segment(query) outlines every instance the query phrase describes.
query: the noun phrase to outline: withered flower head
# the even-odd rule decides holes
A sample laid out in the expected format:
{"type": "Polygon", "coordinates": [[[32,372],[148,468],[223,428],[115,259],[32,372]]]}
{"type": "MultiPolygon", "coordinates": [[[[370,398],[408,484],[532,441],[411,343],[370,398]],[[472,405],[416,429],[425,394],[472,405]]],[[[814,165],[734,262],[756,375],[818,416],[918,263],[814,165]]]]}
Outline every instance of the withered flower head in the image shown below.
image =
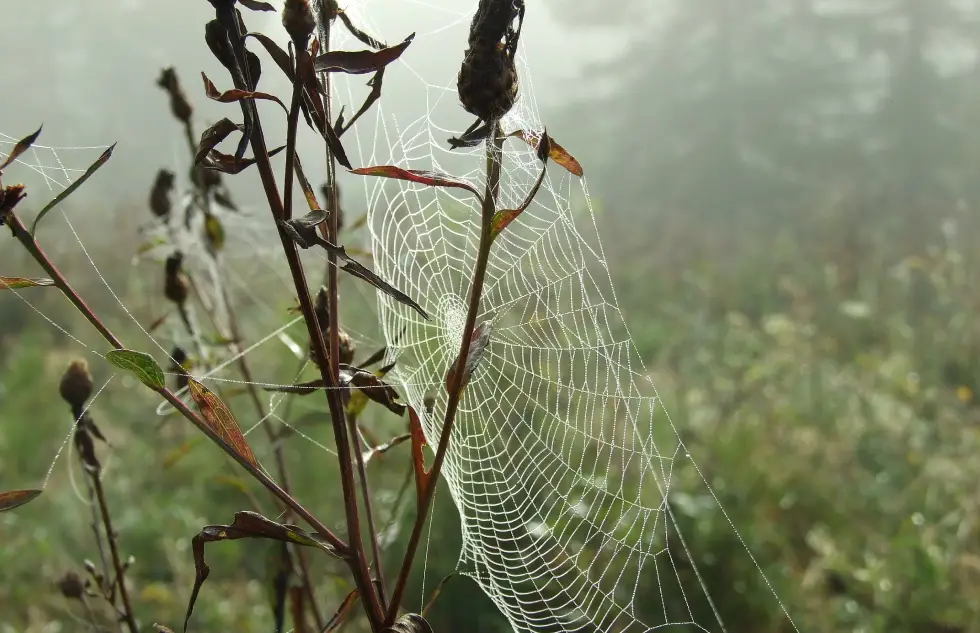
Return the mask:
{"type": "Polygon", "coordinates": [[[165,266],[165,274],[164,293],[166,298],[181,306],[186,300],[189,293],[189,284],[182,270],[183,255],[181,251],[176,251],[166,259],[165,266]]]}
{"type": "Polygon", "coordinates": [[[309,0],[285,0],[282,15],[282,23],[297,49],[306,50],[310,38],[315,30],[316,24],[309,0]]]}
{"type": "Polygon", "coordinates": [[[70,599],[83,600],[85,593],[85,583],[79,574],[74,571],[67,571],[58,582],[57,585],[61,593],[65,598],[70,599]]]}
{"type": "Polygon", "coordinates": [[[71,362],[62,377],[59,388],[60,396],[71,406],[73,411],[80,412],[91,395],[93,388],[93,381],[87,363],[84,359],[76,359],[71,362]]]}
{"type": "Polygon", "coordinates": [[[511,109],[516,101],[519,87],[516,69],[516,52],[525,10],[524,0],[482,0],[471,24],[468,48],[459,72],[457,85],[460,101],[465,110],[485,121],[498,120],[511,109]]]}
{"type": "Polygon", "coordinates": [[[157,85],[166,91],[170,98],[170,105],[172,113],[176,119],[186,124],[190,122],[192,111],[192,107],[186,97],[181,87],[174,68],[172,67],[166,67],[162,69],[161,74],[157,81],[157,85]]]}
{"type": "Polygon", "coordinates": [[[149,203],[151,211],[156,217],[165,218],[169,216],[172,206],[170,195],[174,187],[175,175],[172,171],[165,169],[160,169],[158,172],[151,190],[149,203]]]}
{"type": "Polygon", "coordinates": [[[23,192],[25,188],[23,184],[16,184],[0,188],[0,226],[4,225],[7,218],[14,208],[27,194],[23,192]]]}

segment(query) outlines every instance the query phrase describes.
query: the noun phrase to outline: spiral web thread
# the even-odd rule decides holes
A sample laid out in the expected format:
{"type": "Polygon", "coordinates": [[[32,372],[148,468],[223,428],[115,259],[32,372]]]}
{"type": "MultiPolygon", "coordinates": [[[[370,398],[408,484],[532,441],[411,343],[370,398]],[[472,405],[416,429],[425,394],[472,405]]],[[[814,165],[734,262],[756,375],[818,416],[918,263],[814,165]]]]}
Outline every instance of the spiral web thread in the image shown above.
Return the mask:
{"type": "MultiPolygon", "coordinates": [[[[638,631],[669,627],[706,630],[726,630],[667,504],[677,469],[689,467],[717,503],[647,377],[618,306],[585,182],[552,163],[533,205],[494,242],[478,322],[492,321],[493,332],[487,352],[463,394],[443,472],[459,512],[463,544],[457,571],[474,578],[518,631],[638,631]],[[679,592],[685,608],[668,607],[667,591],[679,592]],[[714,621],[694,622],[699,605],[714,613],[714,621]],[[680,566],[694,572],[682,586],[680,566]]],[[[480,203],[463,190],[367,180],[368,220],[376,272],[423,304],[431,321],[380,293],[378,304],[390,361],[398,360],[391,377],[420,416],[430,447],[438,445],[448,398],[443,382],[461,342],[480,231],[480,203]],[[434,395],[435,403],[428,411],[423,399],[434,395]]],[[[435,39],[445,59],[439,69],[413,66],[411,51],[401,59],[420,84],[415,102],[426,103],[426,112],[403,128],[382,96],[373,131],[358,134],[370,163],[444,172],[463,177],[483,190],[484,147],[450,151],[446,139],[459,134],[472,119],[458,104],[455,82],[475,4],[445,1],[417,5],[418,15],[430,10],[440,27],[418,34],[413,49],[435,39]]],[[[499,208],[518,206],[541,169],[533,147],[515,138],[505,141],[499,208]]],[[[525,129],[537,141],[543,129],[526,60],[519,55],[520,100],[502,122],[505,133],[525,129]]],[[[383,8],[381,2],[361,2],[346,10],[363,22],[383,8]]],[[[405,73],[401,62],[387,74],[405,73]]]]}

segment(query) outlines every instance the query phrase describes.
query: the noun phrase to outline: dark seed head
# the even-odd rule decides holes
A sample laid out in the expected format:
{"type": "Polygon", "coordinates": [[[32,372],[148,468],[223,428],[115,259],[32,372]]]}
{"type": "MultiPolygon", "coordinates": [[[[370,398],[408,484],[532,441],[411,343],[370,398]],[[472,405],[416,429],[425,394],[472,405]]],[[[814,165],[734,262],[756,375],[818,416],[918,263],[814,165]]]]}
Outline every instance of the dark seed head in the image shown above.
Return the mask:
{"type": "Polygon", "coordinates": [[[62,377],[59,389],[61,397],[72,407],[73,411],[81,411],[93,392],[93,381],[86,361],[82,359],[76,359],[71,362],[62,377]]]}
{"type": "Polygon", "coordinates": [[[65,598],[81,600],[84,598],[85,590],[85,584],[79,573],[72,571],[68,571],[59,580],[57,584],[61,593],[65,598]]]}
{"type": "Polygon", "coordinates": [[[308,0],[286,0],[282,12],[282,23],[297,49],[306,50],[307,46],[316,26],[314,16],[308,0]]]}
{"type": "Polygon", "coordinates": [[[172,67],[165,67],[157,81],[157,85],[166,91],[170,99],[170,105],[172,113],[176,119],[186,124],[190,122],[191,117],[193,110],[181,87],[174,68],[172,67]]]}

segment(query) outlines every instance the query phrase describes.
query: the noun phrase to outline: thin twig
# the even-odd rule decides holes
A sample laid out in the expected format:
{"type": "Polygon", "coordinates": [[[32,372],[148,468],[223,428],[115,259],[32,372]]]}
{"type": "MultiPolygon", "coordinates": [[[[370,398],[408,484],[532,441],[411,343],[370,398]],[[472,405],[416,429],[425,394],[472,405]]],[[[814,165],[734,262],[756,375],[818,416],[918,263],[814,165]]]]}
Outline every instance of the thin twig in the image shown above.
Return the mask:
{"type": "Polygon", "coordinates": [[[364,458],[362,450],[356,415],[350,413],[348,420],[349,434],[354,444],[355,459],[361,486],[368,532],[371,537],[372,556],[379,594],[382,607],[386,606],[386,592],[380,547],[379,538],[374,519],[373,506],[364,458]]]}
{"type": "MultiPolygon", "coordinates": [[[[468,357],[483,290],[492,242],[490,226],[495,210],[500,181],[503,137],[498,125],[494,123],[492,135],[486,142],[487,180],[482,210],[480,243],[473,275],[469,305],[458,356],[459,367],[463,366],[468,357]]],[[[436,454],[422,498],[419,503],[418,512],[399,574],[385,618],[385,626],[391,626],[396,618],[419,543],[424,524],[433,501],[437,482],[448,448],[462,391],[464,371],[454,371],[450,381],[448,401],[440,439],[436,454]]]]}
{"type": "Polygon", "coordinates": [[[125,581],[125,571],[120,557],[116,534],[113,529],[110,514],[101,481],[101,469],[88,471],[97,498],[103,525],[110,552],[115,575],[115,584],[119,589],[119,593],[123,606],[123,615],[126,623],[131,633],[138,633],[139,629],[134,614],[125,581]]]}

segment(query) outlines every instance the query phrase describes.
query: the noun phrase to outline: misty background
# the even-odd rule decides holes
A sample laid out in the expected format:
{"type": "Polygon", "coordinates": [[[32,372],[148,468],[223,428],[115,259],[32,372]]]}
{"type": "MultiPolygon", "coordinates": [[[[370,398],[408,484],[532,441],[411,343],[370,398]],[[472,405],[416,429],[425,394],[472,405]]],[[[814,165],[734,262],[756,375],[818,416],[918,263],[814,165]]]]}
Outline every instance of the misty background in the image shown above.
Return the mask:
{"type": "MultiPolygon", "coordinates": [[[[980,229],[980,2],[971,0],[622,0],[615,2],[529,0],[520,47],[540,115],[549,132],[582,163],[621,308],[667,409],[731,520],[703,510],[710,498],[679,498],[676,509],[694,561],[681,552],[665,603],[674,620],[689,618],[714,632],[718,612],[730,631],[794,631],[779,605],[784,604],[800,631],[980,633],[980,478],[979,329],[980,229]],[[703,581],[714,603],[685,604],[703,581]],[[732,528],[733,524],[773,586],[777,600],[732,528]]],[[[1,133],[18,139],[45,123],[41,144],[63,147],[118,145],[113,158],[66,206],[93,255],[132,308],[151,321],[162,301],[142,298],[158,285],[158,270],[132,266],[137,226],[148,219],[147,194],[159,167],[186,174],[186,147],[156,81],[162,66],[174,66],[194,107],[198,130],[230,112],[202,95],[200,71],[227,87],[227,77],[202,40],[213,7],[202,0],[78,0],[5,0],[0,8],[1,133]]],[[[137,599],[150,615],[177,627],[193,575],[186,542],[195,531],[240,509],[240,500],[215,482],[219,469],[201,449],[173,467],[158,465],[187,439],[117,427],[117,499],[141,498],[117,523],[136,558],[137,599]]],[[[0,587],[0,632],[76,630],[80,610],[54,590],[56,581],[94,548],[85,509],[62,473],[50,506],[34,505],[0,517],[0,587]]],[[[63,407],[35,394],[41,385],[55,385],[69,356],[68,343],[24,302],[0,295],[0,482],[42,477],[67,428],[63,407]]],[[[384,110],[401,121],[422,117],[426,82],[452,88],[473,3],[370,1],[363,6],[369,28],[391,45],[416,30],[417,40],[385,79],[384,110]]],[[[270,630],[262,561],[230,543],[214,550],[212,568],[223,568],[195,617],[202,630],[270,630]]],[[[430,617],[436,631],[505,631],[506,622],[470,582],[451,583],[430,617]]],[[[426,579],[418,569],[409,595],[420,596],[453,568],[459,549],[453,504],[443,497],[435,515],[426,579]]],[[[64,228],[52,220],[50,244],[100,306],[114,307],[64,228]]],[[[121,389],[100,399],[102,417],[139,420],[152,401],[126,398],[121,389]]],[[[62,301],[33,292],[31,302],[86,342],[95,341],[62,301]]],[[[293,477],[322,496],[322,453],[308,449],[293,477]]],[[[39,275],[10,239],[0,242],[0,274],[39,275]]],[[[256,177],[226,178],[241,208],[263,210],[256,177]]],[[[37,175],[9,168],[4,177],[28,181],[30,210],[51,197],[37,175]]],[[[376,477],[391,506],[403,471],[399,461],[376,477]]],[[[288,83],[265,58],[261,89],[286,96],[288,83]]],[[[248,14],[249,27],[281,37],[278,14],[248,14]]],[[[82,169],[99,150],[64,150],[60,155],[82,169]]],[[[340,581],[322,590],[327,612],[345,595],[340,581]]],[[[299,144],[303,156],[320,156],[319,142],[307,133],[299,144]]],[[[404,546],[405,527],[391,545],[393,566],[404,546]]]]}

